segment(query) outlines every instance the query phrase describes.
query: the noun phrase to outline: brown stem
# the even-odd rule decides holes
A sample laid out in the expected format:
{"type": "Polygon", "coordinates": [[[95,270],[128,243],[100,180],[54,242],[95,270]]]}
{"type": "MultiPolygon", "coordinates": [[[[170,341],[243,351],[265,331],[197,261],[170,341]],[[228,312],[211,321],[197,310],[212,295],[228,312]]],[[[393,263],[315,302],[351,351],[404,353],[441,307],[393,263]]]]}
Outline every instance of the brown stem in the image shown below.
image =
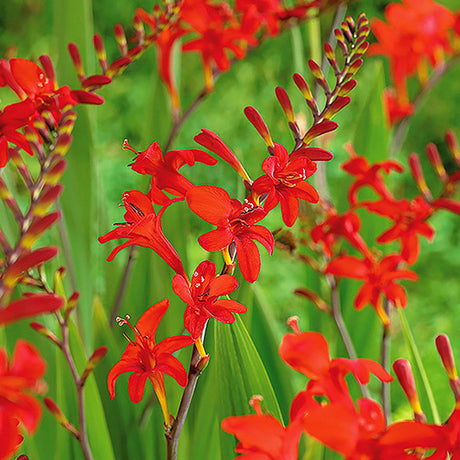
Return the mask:
{"type": "Polygon", "coordinates": [[[190,368],[188,376],[188,383],[184,390],[179,407],[178,412],[171,429],[166,433],[167,447],[167,460],[177,460],[178,446],[180,435],[183,428],[199,377],[201,375],[201,371],[196,366],[200,359],[200,356],[195,346],[192,353],[190,368]]]}
{"type": "MultiPolygon", "coordinates": [[[[444,62],[435,69],[431,75],[428,81],[420,90],[412,102],[415,109],[413,113],[415,113],[417,108],[426,96],[438,82],[446,72],[454,66],[460,58],[460,53],[456,53],[448,62],[444,62]]],[[[410,121],[413,114],[411,114],[403,118],[397,125],[395,129],[394,134],[389,151],[389,158],[396,158],[398,152],[401,148],[408,131],[410,121]]]]}
{"type": "MultiPolygon", "coordinates": [[[[384,324],[383,328],[381,350],[381,364],[384,369],[388,372],[390,371],[390,347],[391,343],[390,330],[390,326],[385,326],[384,324]]],[[[381,392],[381,396],[383,409],[387,424],[391,423],[391,399],[390,386],[389,382],[382,382],[381,392]]],[[[389,300],[385,298],[384,309],[386,314],[390,318],[391,308],[391,304],[389,300]]]]}
{"type": "Polygon", "coordinates": [[[79,424],[78,429],[79,433],[78,440],[82,450],[85,460],[93,460],[93,458],[89,444],[87,434],[85,414],[84,403],[83,383],[80,378],[69,346],[69,331],[68,324],[57,311],[55,314],[61,328],[62,338],[62,343],[61,348],[69,367],[76,388],[78,405],[78,412],[79,424]]]}
{"type": "MultiPolygon", "coordinates": [[[[333,275],[325,275],[328,283],[330,287],[331,291],[332,314],[350,359],[357,359],[357,355],[353,344],[347,328],[342,316],[341,312],[340,299],[337,282],[333,275]]],[[[363,397],[369,398],[370,396],[369,392],[366,386],[360,384],[360,389],[363,397]]]]}

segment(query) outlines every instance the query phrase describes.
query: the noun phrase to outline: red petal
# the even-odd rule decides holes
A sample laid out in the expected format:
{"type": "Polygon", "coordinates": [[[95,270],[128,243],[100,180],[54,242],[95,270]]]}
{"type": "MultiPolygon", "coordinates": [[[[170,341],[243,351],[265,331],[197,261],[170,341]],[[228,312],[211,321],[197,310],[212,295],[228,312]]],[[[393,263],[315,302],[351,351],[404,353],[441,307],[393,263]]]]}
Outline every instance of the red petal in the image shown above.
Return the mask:
{"type": "Polygon", "coordinates": [[[164,339],[155,346],[155,354],[160,355],[168,353],[172,353],[187,346],[191,345],[194,341],[190,336],[182,335],[174,336],[168,337],[164,339]]]}
{"type": "Polygon", "coordinates": [[[128,390],[131,401],[136,404],[140,402],[144,395],[145,390],[145,386],[149,373],[147,372],[140,372],[142,373],[135,372],[130,375],[128,383],[128,390]]]}
{"type": "Polygon", "coordinates": [[[255,282],[259,275],[261,267],[260,255],[256,244],[248,238],[235,238],[235,242],[236,248],[239,267],[242,275],[245,280],[251,283],[255,282]]]}
{"type": "Polygon", "coordinates": [[[155,371],[162,372],[170,376],[175,379],[180,386],[185,387],[188,381],[187,374],[182,364],[178,359],[173,356],[169,354],[162,354],[157,357],[157,364],[155,367],[155,371]]]}
{"type": "Polygon", "coordinates": [[[136,326],[144,337],[146,335],[151,338],[154,337],[159,324],[169,307],[169,299],[165,299],[150,307],[139,319],[136,326]]]}
{"type": "Polygon", "coordinates": [[[330,361],[328,344],[324,337],[319,332],[305,332],[300,334],[295,334],[289,333],[284,336],[279,349],[279,353],[281,357],[285,362],[296,370],[311,378],[315,379],[319,378],[328,371],[330,361]]]}
{"type": "Polygon", "coordinates": [[[187,281],[180,275],[176,274],[173,278],[172,283],[172,288],[175,293],[181,298],[181,300],[188,304],[193,304],[194,300],[192,299],[190,291],[190,287],[187,281]]]}
{"type": "Polygon", "coordinates": [[[10,60],[10,68],[15,80],[29,96],[42,92],[53,90],[53,82],[47,79],[45,74],[39,66],[33,62],[26,59],[17,58],[10,60]]]}
{"type": "Polygon", "coordinates": [[[229,228],[222,228],[222,227],[215,230],[206,233],[200,236],[198,239],[199,244],[206,250],[210,252],[216,252],[221,250],[225,248],[231,244],[234,238],[233,234],[229,228]]]}
{"type": "Polygon", "coordinates": [[[340,256],[329,263],[329,264],[326,268],[325,273],[330,274],[341,277],[344,277],[361,280],[365,280],[368,275],[368,268],[365,261],[353,256],[340,256]]]}
{"type": "Polygon", "coordinates": [[[214,225],[220,226],[224,226],[228,225],[228,218],[232,212],[231,201],[227,192],[223,189],[219,187],[210,185],[202,185],[193,188],[187,192],[187,202],[191,210],[204,220],[214,225]]]}
{"type": "Polygon", "coordinates": [[[343,406],[332,404],[325,406],[312,411],[306,415],[303,421],[303,425],[306,432],[313,437],[317,439],[328,447],[342,454],[347,455],[352,454],[359,439],[359,432],[358,415],[354,412],[343,406]]]}
{"type": "Polygon", "coordinates": [[[238,288],[238,281],[234,276],[230,275],[222,275],[215,278],[212,282],[211,280],[209,295],[211,297],[225,295],[229,294],[238,288]]]}

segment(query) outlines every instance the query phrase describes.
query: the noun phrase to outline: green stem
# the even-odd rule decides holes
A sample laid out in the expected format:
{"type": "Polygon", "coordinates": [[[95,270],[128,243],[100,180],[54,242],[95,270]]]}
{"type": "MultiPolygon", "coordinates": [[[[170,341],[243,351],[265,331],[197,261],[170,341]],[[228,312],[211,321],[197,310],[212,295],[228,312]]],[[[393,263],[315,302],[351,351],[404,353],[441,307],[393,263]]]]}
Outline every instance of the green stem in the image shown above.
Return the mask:
{"type": "Polygon", "coordinates": [[[433,416],[434,423],[439,424],[441,423],[439,414],[431,387],[417,346],[405,315],[402,308],[397,308],[400,318],[403,333],[409,352],[412,356],[416,364],[425,389],[433,416]]]}

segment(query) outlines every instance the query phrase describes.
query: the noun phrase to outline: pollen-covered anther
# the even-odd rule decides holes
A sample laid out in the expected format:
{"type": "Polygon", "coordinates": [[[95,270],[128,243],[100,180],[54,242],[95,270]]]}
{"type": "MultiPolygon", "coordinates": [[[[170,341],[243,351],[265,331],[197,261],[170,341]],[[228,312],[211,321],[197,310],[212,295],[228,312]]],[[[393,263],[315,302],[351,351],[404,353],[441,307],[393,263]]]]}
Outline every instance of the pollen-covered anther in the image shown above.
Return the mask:
{"type": "Polygon", "coordinates": [[[287,325],[292,328],[293,332],[297,335],[300,335],[301,333],[300,329],[298,324],[299,318],[298,316],[293,316],[287,319],[287,325]]]}
{"type": "Polygon", "coordinates": [[[260,395],[253,395],[250,400],[249,403],[249,405],[253,408],[257,415],[263,415],[263,412],[261,406],[261,402],[263,401],[263,397],[260,395]]]}
{"type": "Polygon", "coordinates": [[[117,316],[116,319],[117,322],[120,327],[124,325],[125,324],[129,324],[130,316],[128,315],[126,315],[125,318],[124,318],[117,316]]]}

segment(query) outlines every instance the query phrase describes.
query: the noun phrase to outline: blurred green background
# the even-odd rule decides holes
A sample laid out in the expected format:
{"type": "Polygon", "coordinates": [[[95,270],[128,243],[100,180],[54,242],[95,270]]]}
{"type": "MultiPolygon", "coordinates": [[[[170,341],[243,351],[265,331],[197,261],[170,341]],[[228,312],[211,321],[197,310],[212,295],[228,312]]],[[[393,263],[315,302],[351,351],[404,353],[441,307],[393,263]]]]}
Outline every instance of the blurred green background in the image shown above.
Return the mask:
{"type": "MultiPolygon", "coordinates": [[[[106,344],[112,349],[95,374],[116,458],[164,458],[160,411],[156,403],[145,408],[148,395],[136,408],[127,400],[127,376],[119,378],[116,401],[110,402],[104,385],[107,373],[126,345],[120,330],[112,334],[103,315],[109,316],[127,257],[127,250],[110,263],[104,262],[111,248],[97,244],[96,237],[112,229],[112,223],[121,221],[122,212],[118,207],[123,191],[133,189],[147,190],[146,180],[127,167],[133,155],[120,147],[126,137],[136,150],[143,150],[154,140],[164,146],[171,127],[167,95],[157,75],[155,50],[151,49],[99,93],[107,100],[100,107],[79,107],[73,145],[69,154],[62,205],[71,246],[74,278],[81,295],[78,326],[89,354],[96,345],[106,344]],[[138,431],[129,428],[153,408],[153,416],[138,431]]],[[[193,138],[204,127],[216,132],[234,151],[254,178],[266,153],[264,143],[243,115],[243,107],[251,105],[261,112],[275,141],[291,147],[291,136],[273,90],[279,84],[289,92],[296,112],[306,113],[305,105],[290,76],[297,71],[308,77],[307,61],[317,50],[310,49],[310,27],[308,23],[263,44],[217,80],[216,89],[185,122],[172,148],[196,148],[193,138]]],[[[34,59],[49,53],[57,69],[59,84],[77,88],[77,80],[65,46],[73,40],[80,48],[88,75],[98,72],[90,38],[95,31],[101,34],[110,60],[116,58],[117,48],[112,32],[113,25],[121,22],[130,37],[133,33],[131,20],[135,7],[152,8],[152,1],[76,0],[68,3],[61,0],[4,1],[0,18],[0,56],[34,59]]],[[[276,349],[286,329],[285,322],[290,315],[299,315],[301,328],[319,330],[329,339],[333,356],[346,356],[332,321],[292,291],[303,285],[320,292],[324,287],[315,274],[295,257],[277,249],[271,258],[262,250],[263,269],[258,282],[252,288],[242,281],[238,296],[251,310],[242,319],[260,355],[286,422],[289,402],[306,381],[282,363],[276,349]]],[[[438,232],[432,245],[422,239],[421,256],[414,268],[421,280],[417,283],[404,283],[410,301],[406,313],[424,361],[442,419],[446,419],[454,404],[433,340],[442,331],[450,336],[456,355],[460,360],[459,307],[460,234],[458,216],[440,211],[431,222],[438,232]]],[[[358,153],[374,161],[386,158],[390,136],[385,124],[380,93],[389,82],[387,62],[379,57],[366,58],[349,106],[336,117],[339,127],[328,146],[336,158],[326,166],[330,189],[339,210],[346,209],[345,189],[351,181],[340,171],[340,163],[349,157],[342,146],[352,140],[358,153]]],[[[210,414],[221,403],[215,387],[232,392],[236,383],[223,378],[239,359],[231,353],[245,341],[242,326],[232,326],[232,339],[227,326],[211,324],[205,346],[212,356],[210,366],[201,379],[181,443],[181,458],[198,458],[202,451],[213,452],[213,459],[226,443],[230,453],[234,443],[229,435],[218,435],[217,419],[225,414],[226,406],[210,414]],[[236,348],[220,346],[236,339],[236,348]]],[[[439,185],[423,153],[427,142],[434,142],[439,148],[447,169],[454,167],[443,141],[445,130],[452,129],[460,136],[460,111],[458,107],[460,65],[455,66],[425,99],[413,120],[398,159],[405,164],[409,153],[420,152],[428,183],[436,190],[439,185]]],[[[171,273],[153,252],[140,248],[120,313],[136,318],[149,306],[168,296],[172,304],[157,337],[180,333],[183,307],[169,288],[171,273]]],[[[360,313],[353,311],[352,302],[358,282],[343,283],[341,294],[344,314],[359,356],[379,360],[380,334],[378,322],[370,306],[360,313]]],[[[196,243],[196,237],[210,228],[180,205],[167,211],[163,226],[190,271],[207,255],[196,243]]],[[[15,337],[23,336],[37,343],[50,364],[47,376],[50,392],[68,411],[69,417],[76,416],[67,392],[68,377],[51,346],[30,332],[26,324],[17,324],[5,331],[5,340],[11,348],[15,337]]],[[[51,441],[57,446],[55,458],[80,458],[76,445],[47,413],[34,440],[26,442],[34,458],[49,458],[43,451],[51,441]]],[[[202,75],[197,55],[176,55],[176,68],[183,108],[188,107],[202,88],[202,75]]],[[[243,198],[244,190],[233,170],[223,163],[211,168],[199,165],[183,172],[196,184],[209,183],[224,186],[231,195],[243,198]]],[[[363,10],[370,17],[382,17],[387,2],[369,0],[350,3],[347,13],[355,17],[363,10]]],[[[412,198],[417,191],[408,172],[390,180],[398,197],[412,198]]],[[[392,335],[391,360],[409,357],[396,315],[392,335]]],[[[396,383],[392,387],[394,418],[410,417],[410,409],[396,383]]],[[[365,234],[378,236],[389,222],[375,218],[364,221],[365,234]]],[[[320,24],[323,40],[328,36],[332,12],[322,15],[320,24]]],[[[169,384],[173,414],[180,396],[178,387],[169,384]]],[[[271,230],[283,225],[278,211],[266,221],[271,230]]],[[[0,87],[2,106],[14,100],[9,92],[0,87]]],[[[43,242],[59,242],[58,230],[54,229],[43,242]]],[[[425,393],[421,390],[422,406],[432,421],[425,393]]],[[[439,2],[454,10],[456,0],[439,2]]],[[[371,389],[378,398],[378,386],[373,380],[371,389]]],[[[244,381],[245,391],[250,395],[251,385],[244,381]]],[[[100,439],[108,437],[102,428],[100,439]]],[[[54,265],[66,263],[63,257],[54,265]]],[[[21,192],[20,183],[12,183],[21,192]]],[[[69,294],[71,276],[67,276],[69,294]]]]}

